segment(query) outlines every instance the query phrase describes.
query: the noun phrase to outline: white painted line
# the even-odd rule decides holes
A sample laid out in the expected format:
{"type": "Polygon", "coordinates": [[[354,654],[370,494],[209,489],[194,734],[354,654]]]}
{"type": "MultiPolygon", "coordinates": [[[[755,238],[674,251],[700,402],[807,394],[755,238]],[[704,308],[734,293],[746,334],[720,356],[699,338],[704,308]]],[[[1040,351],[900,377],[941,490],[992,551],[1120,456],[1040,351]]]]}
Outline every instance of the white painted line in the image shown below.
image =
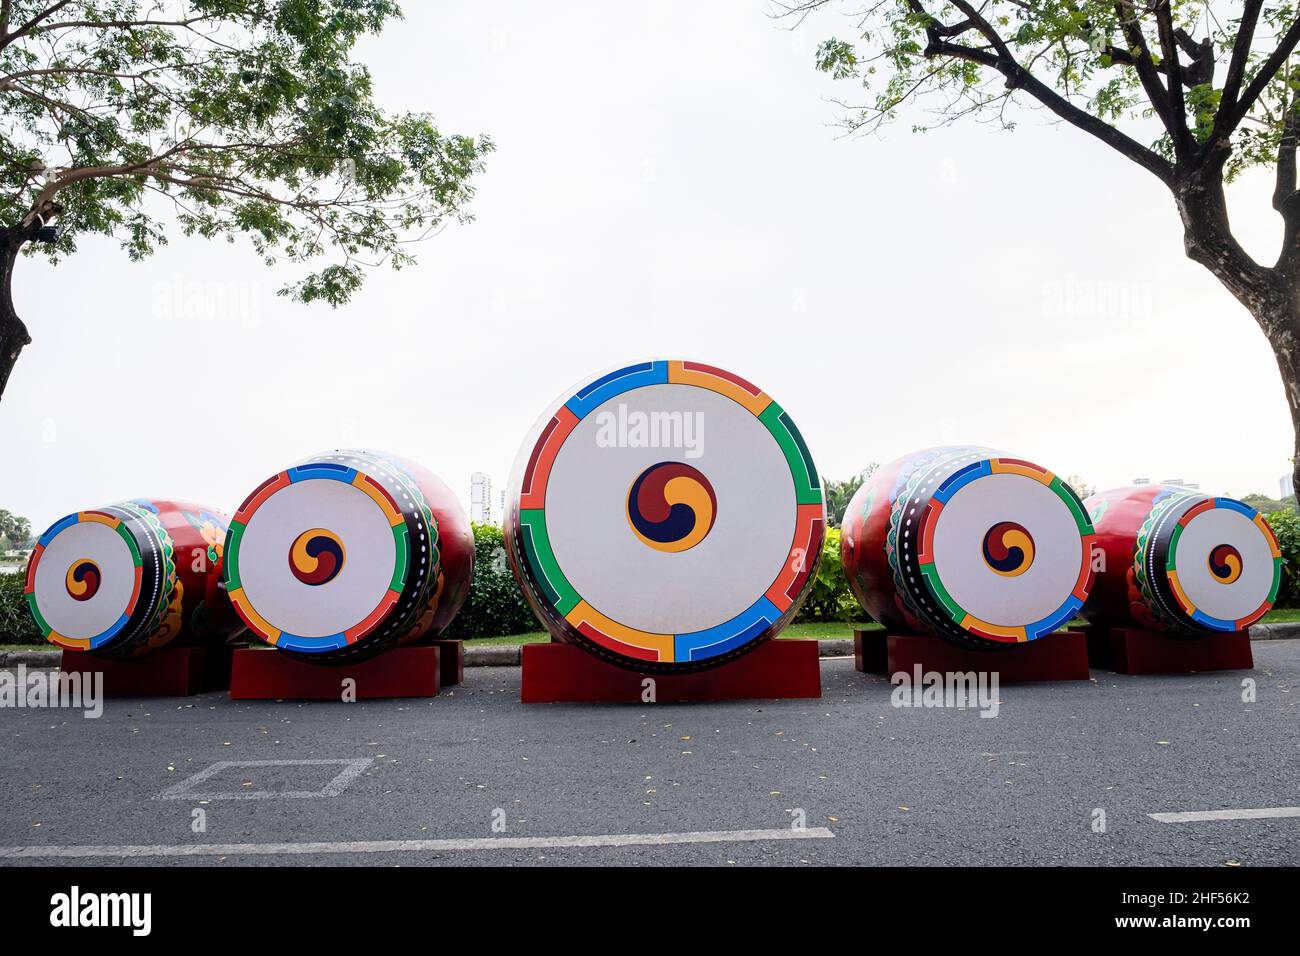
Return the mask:
{"type": "Polygon", "coordinates": [[[265,843],[109,846],[22,846],[0,847],[0,859],[34,859],[103,857],[124,858],[259,855],[291,855],[492,850],[644,846],[752,842],[834,838],[834,833],[824,826],[800,829],[793,828],[670,833],[410,840],[300,843],[265,843]]]}
{"type": "Polygon", "coordinates": [[[1244,809],[1233,809],[1202,811],[1155,813],[1148,814],[1151,818],[1164,823],[1181,823],[1232,820],[1288,818],[1300,817],[1300,807],[1276,807],[1274,808],[1244,809]]]}
{"type": "Polygon", "coordinates": [[[374,761],[372,757],[347,759],[305,759],[271,760],[219,761],[168,788],[154,798],[163,800],[244,800],[292,798],[316,798],[337,796],[374,761]],[[342,770],[321,789],[313,791],[265,791],[197,792],[193,788],[225,770],[234,768],[277,767],[291,767],[295,766],[342,766],[342,770]]]}

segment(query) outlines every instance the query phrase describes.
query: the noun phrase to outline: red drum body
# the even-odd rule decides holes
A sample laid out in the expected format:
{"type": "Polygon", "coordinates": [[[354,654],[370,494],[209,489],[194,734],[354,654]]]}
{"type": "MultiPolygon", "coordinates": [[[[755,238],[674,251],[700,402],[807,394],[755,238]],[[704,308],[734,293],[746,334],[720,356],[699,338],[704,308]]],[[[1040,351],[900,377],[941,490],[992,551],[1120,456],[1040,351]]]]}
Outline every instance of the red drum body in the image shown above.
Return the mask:
{"type": "Polygon", "coordinates": [[[1037,465],[983,448],[961,446],[935,448],[913,453],[884,466],[858,490],[845,512],[841,543],[843,563],[852,591],[869,613],[893,632],[934,634],[961,645],[981,649],[997,649],[1037,639],[1060,628],[1081,609],[1091,584],[1092,528],[1082,503],[1064,480],[1037,465]]]}
{"type": "Polygon", "coordinates": [[[34,619],[48,640],[62,647],[117,660],[144,656],[164,647],[221,642],[240,627],[219,584],[229,517],[217,510],[193,503],[163,499],[141,498],[67,516],[49,528],[38,540],[28,565],[24,592],[34,619]]]}
{"type": "Polygon", "coordinates": [[[644,673],[684,673],[723,665],[774,636],[795,616],[815,576],[824,538],[824,500],[819,478],[805,444],[787,413],[760,389],[732,373],[700,363],[656,359],[612,371],[570,390],[545,411],[521,450],[510,485],[505,532],[507,553],[532,609],[555,640],[574,643],[607,662],[644,673]]]}
{"type": "Polygon", "coordinates": [[[434,639],[447,627],[467,598],[472,577],[474,549],[469,521],[454,494],[439,478],[413,462],[380,452],[345,450],[312,457],[268,479],[245,500],[231,522],[227,545],[226,586],[238,615],[256,636],[295,658],[315,663],[340,664],[363,660],[389,648],[434,639]]]}
{"type": "Polygon", "coordinates": [[[1185,638],[1240,631],[1259,620],[1273,606],[1281,581],[1282,555],[1271,529],[1256,510],[1232,498],[1211,496],[1171,485],[1144,484],[1098,493],[1085,501],[1106,559],[1083,614],[1093,623],[1115,627],[1139,627],[1185,638]]]}

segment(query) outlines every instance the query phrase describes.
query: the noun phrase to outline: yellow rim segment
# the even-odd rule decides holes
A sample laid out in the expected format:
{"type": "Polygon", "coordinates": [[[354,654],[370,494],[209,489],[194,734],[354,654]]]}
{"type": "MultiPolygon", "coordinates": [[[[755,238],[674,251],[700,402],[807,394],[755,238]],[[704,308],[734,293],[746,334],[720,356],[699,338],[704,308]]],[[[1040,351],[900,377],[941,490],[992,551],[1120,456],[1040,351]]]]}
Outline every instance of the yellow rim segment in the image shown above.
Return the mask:
{"type": "Polygon", "coordinates": [[[700,371],[685,369],[683,361],[669,361],[668,382],[674,384],[686,384],[705,388],[728,397],[744,407],[757,417],[771,404],[772,399],[761,391],[757,397],[724,378],[700,371]]]}
{"type": "Polygon", "coordinates": [[[263,640],[273,645],[277,643],[281,630],[271,625],[255,610],[247,599],[242,588],[238,588],[228,594],[231,602],[238,606],[243,614],[256,625],[263,640]]]}
{"type": "Polygon", "coordinates": [[[674,658],[674,639],[672,635],[650,633],[630,628],[612,620],[600,613],[584,601],[580,600],[564,619],[577,629],[584,622],[612,638],[634,647],[657,650],[660,662],[672,662],[674,658]]]}
{"type": "Polygon", "coordinates": [[[395,526],[404,522],[404,518],[400,512],[394,508],[389,499],[370,483],[362,473],[358,472],[351,483],[361,490],[375,501],[387,517],[391,526],[395,526]]]}

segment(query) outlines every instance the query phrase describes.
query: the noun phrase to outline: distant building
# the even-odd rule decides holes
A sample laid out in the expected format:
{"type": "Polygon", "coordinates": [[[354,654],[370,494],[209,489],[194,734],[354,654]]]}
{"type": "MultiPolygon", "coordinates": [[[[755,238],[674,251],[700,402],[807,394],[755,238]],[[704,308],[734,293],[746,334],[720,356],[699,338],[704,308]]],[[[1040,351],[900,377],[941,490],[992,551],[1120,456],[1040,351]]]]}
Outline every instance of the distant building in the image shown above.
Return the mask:
{"type": "Polygon", "coordinates": [[[1194,482],[1188,481],[1182,478],[1168,478],[1162,480],[1161,483],[1167,485],[1171,485],[1191,490],[1199,490],[1200,486],[1198,482],[1194,482]]]}
{"type": "Polygon", "coordinates": [[[1136,478],[1132,480],[1132,484],[1137,485],[1143,485],[1151,483],[1151,480],[1148,478],[1136,478]]]}
{"type": "Polygon", "coordinates": [[[1289,498],[1295,494],[1294,482],[1291,473],[1283,476],[1279,479],[1280,495],[1281,499],[1289,498]]]}
{"type": "Polygon", "coordinates": [[[484,473],[476,472],[471,475],[471,520],[476,523],[488,524],[492,522],[492,510],[491,477],[484,473]]]}

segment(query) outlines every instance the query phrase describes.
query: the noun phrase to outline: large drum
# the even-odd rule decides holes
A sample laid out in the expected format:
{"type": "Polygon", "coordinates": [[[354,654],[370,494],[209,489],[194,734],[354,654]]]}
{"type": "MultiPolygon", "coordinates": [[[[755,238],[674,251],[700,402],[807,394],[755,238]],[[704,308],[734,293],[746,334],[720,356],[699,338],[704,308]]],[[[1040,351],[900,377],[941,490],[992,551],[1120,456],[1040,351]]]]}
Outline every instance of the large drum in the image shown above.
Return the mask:
{"type": "Polygon", "coordinates": [[[35,621],[48,640],[63,647],[115,659],[144,656],[169,644],[218,643],[238,629],[238,621],[219,585],[228,517],[215,509],[180,501],[143,498],[72,514],[55,523],[38,540],[29,562],[25,585],[26,598],[35,621]]]}
{"type": "Polygon", "coordinates": [[[1035,464],[978,447],[940,447],[910,454],[880,469],[854,496],[845,513],[841,543],[845,572],[854,593],[871,616],[893,631],[934,634],[970,648],[996,649],[1042,637],[1061,627],[1081,609],[1091,583],[1092,526],[1077,495],[1061,478],[1035,464]]]}
{"type": "Polygon", "coordinates": [[[1211,496],[1170,485],[1145,484],[1098,493],[1085,501],[1106,559],[1084,613],[1092,622],[1110,626],[1135,626],[1187,637],[1238,631],[1259,620],[1273,605],[1280,585],[1283,559],[1276,538],[1258,511],[1232,498],[1211,496]]]}
{"type": "Polygon", "coordinates": [[[637,671],[667,673],[700,670],[730,661],[776,634],[795,615],[816,573],[824,536],[824,499],[818,475],[801,435],[783,409],[757,387],[729,372],[700,363],[662,360],[641,363],[607,373],[568,393],[544,414],[523,446],[512,477],[505,532],[509,557],[532,608],[555,640],[574,643],[612,663],[637,671]]]}
{"type": "Polygon", "coordinates": [[[339,664],[362,660],[398,644],[434,639],[450,623],[468,595],[475,552],[469,523],[455,495],[440,479],[414,463],[378,452],[346,450],[315,456],[273,476],[251,493],[233,517],[227,542],[226,587],[236,610],[253,634],[291,656],[314,663],[339,664]]]}

